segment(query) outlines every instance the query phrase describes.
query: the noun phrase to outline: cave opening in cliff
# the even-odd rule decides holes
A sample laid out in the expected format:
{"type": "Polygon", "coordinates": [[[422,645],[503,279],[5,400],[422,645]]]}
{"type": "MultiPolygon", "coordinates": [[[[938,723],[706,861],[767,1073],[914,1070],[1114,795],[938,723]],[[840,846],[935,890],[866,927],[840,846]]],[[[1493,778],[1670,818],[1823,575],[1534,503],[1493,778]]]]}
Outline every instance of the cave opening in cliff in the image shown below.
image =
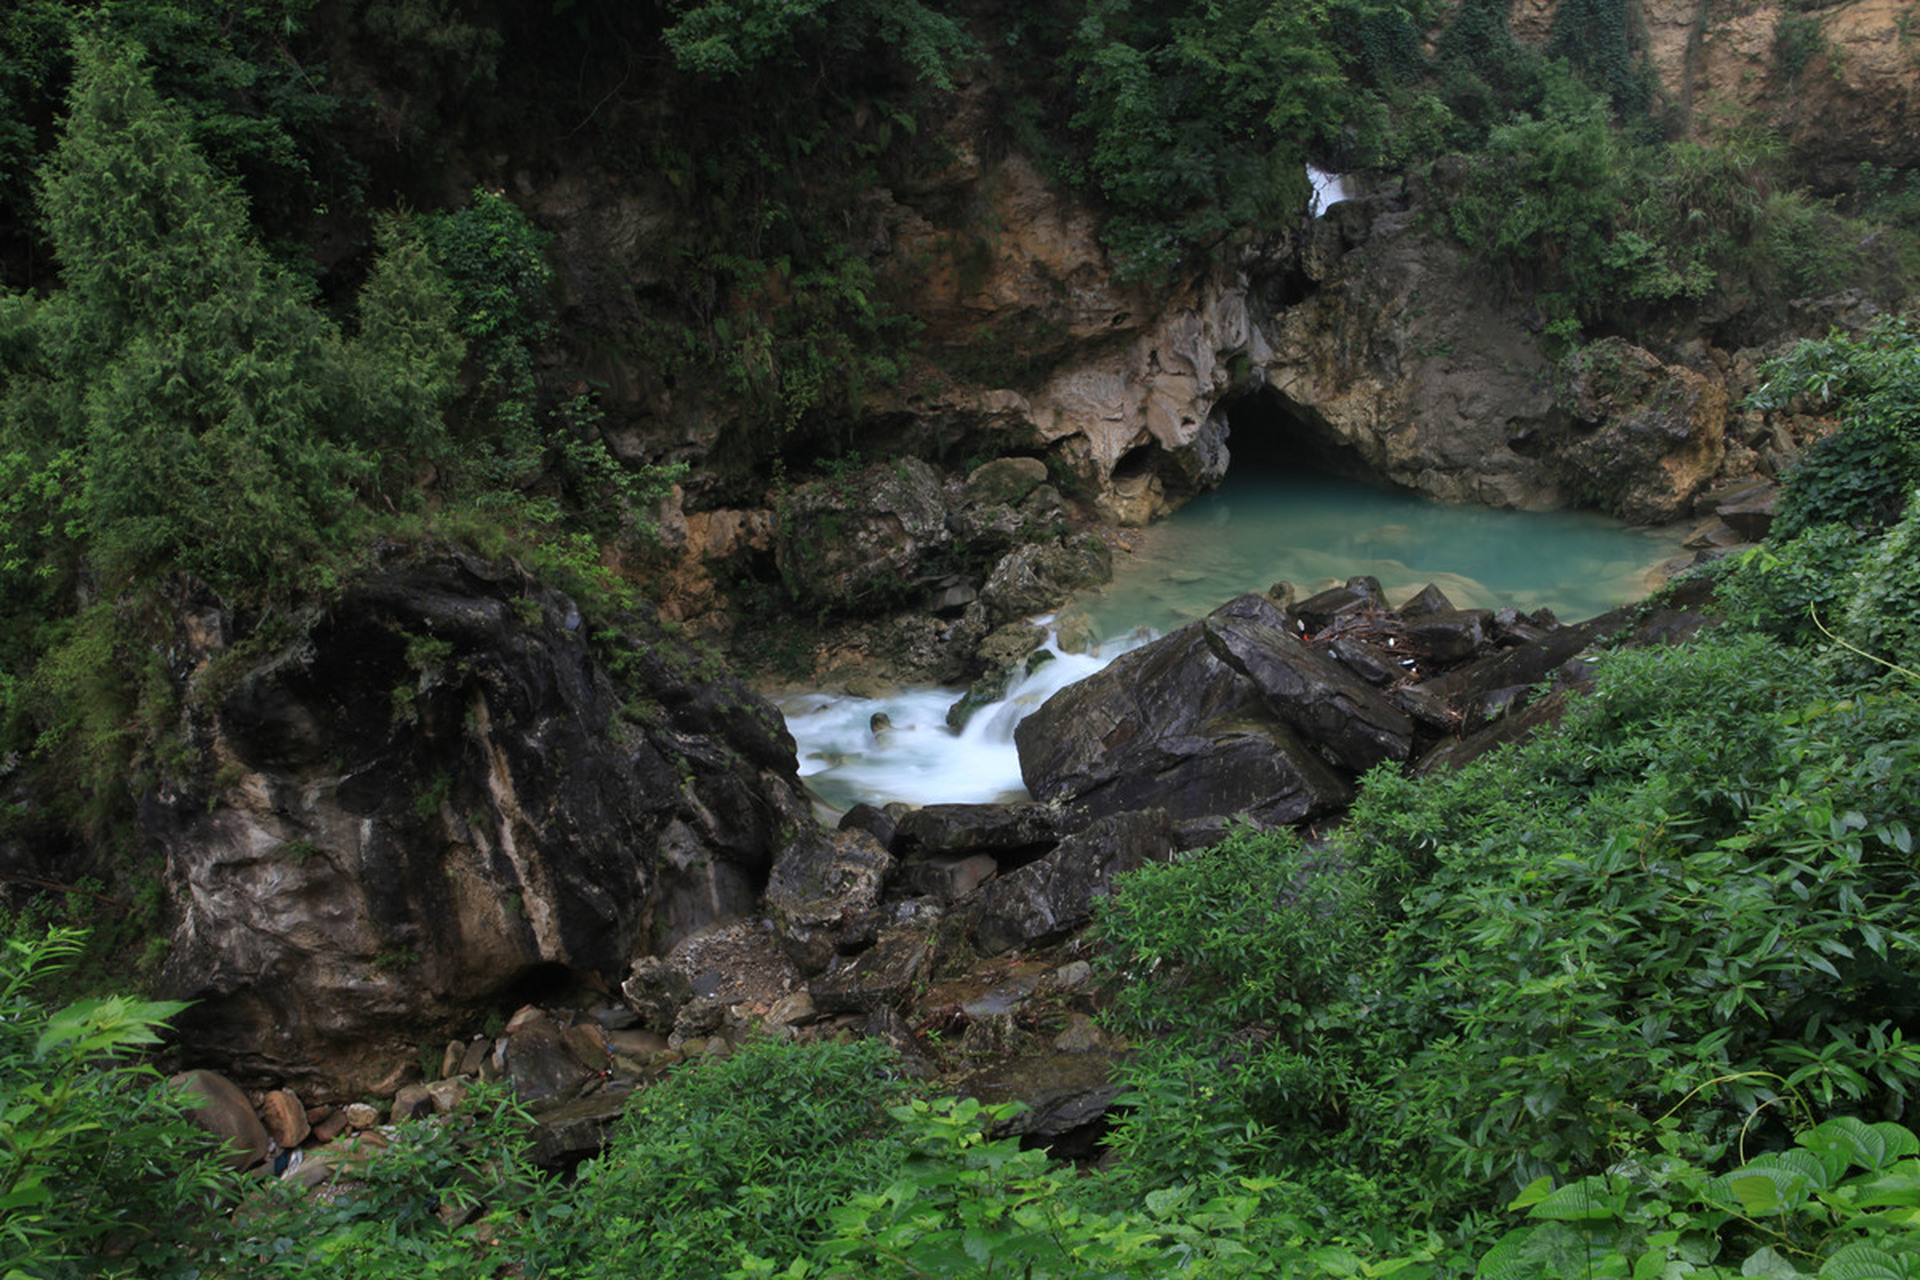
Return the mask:
{"type": "Polygon", "coordinates": [[[1291,474],[1327,474],[1356,479],[1377,480],[1381,478],[1357,449],[1341,440],[1320,411],[1270,386],[1262,385],[1224,396],[1215,406],[1212,414],[1225,422],[1232,469],[1239,472],[1248,469],[1291,474]]]}

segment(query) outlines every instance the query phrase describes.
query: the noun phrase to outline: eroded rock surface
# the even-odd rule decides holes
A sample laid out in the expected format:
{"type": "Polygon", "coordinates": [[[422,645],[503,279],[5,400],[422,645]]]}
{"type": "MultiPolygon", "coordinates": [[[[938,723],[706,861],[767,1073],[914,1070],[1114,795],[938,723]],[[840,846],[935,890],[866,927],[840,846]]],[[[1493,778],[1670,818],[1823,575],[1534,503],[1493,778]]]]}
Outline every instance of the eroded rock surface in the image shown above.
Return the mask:
{"type": "MultiPolygon", "coordinates": [[[[455,552],[400,554],[343,593],[288,651],[253,664],[207,710],[196,732],[206,767],[199,780],[147,796],[141,821],[166,852],[168,885],[179,914],[162,986],[195,1004],[178,1022],[193,1053],[243,1078],[264,1077],[349,1094],[387,1089],[415,1046],[476,1022],[480,1014],[575,979],[617,988],[635,954],[663,949],[704,924],[751,913],[774,859],[813,822],[795,779],[792,742],[772,707],[735,681],[705,678],[675,642],[640,632],[591,649],[576,605],[515,570],[455,552]]],[[[185,627],[183,679],[194,679],[225,649],[230,619],[210,603],[185,627]]]]}

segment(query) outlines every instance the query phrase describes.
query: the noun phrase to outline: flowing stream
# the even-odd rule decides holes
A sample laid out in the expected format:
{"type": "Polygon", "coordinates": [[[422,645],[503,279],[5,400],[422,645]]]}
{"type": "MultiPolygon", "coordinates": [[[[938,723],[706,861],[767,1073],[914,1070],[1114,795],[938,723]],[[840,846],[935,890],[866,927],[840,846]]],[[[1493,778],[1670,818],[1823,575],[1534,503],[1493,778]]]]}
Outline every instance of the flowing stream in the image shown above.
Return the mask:
{"type": "Polygon", "coordinates": [[[880,700],[801,693],[781,703],[799,750],[801,773],[824,810],[843,811],[857,802],[979,802],[1026,798],[1012,737],[1014,725],[1058,689],[1103,667],[1123,652],[1206,613],[1238,594],[1290,581],[1302,596],[1355,575],[1375,575],[1396,605],[1431,581],[1459,607],[1552,608],[1564,621],[1580,620],[1646,594],[1654,567],[1679,553],[1680,531],[1635,529],[1587,512],[1530,513],[1440,504],[1405,491],[1317,475],[1288,474],[1237,465],[1222,487],[1136,537],[1133,551],[1117,553],[1112,584],[1075,602],[1092,616],[1103,640],[1093,654],[1060,654],[1011,687],[1005,700],[978,711],[960,735],[947,730],[945,714],[962,690],[912,687],[880,700]],[[886,715],[891,727],[871,728],[876,713],[886,715]]]}

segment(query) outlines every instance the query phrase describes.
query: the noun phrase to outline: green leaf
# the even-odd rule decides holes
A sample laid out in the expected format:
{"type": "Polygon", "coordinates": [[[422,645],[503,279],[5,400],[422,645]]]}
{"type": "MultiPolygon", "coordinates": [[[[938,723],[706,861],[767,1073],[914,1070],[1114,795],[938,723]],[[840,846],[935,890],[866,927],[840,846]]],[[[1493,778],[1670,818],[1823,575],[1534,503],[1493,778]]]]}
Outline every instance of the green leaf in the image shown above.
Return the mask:
{"type": "Polygon", "coordinates": [[[1529,1210],[1529,1217],[1557,1221],[1581,1221],[1609,1219],[1619,1216],[1625,1205],[1625,1194],[1612,1189],[1609,1178],[1597,1174],[1554,1191],[1543,1198],[1529,1210]]]}

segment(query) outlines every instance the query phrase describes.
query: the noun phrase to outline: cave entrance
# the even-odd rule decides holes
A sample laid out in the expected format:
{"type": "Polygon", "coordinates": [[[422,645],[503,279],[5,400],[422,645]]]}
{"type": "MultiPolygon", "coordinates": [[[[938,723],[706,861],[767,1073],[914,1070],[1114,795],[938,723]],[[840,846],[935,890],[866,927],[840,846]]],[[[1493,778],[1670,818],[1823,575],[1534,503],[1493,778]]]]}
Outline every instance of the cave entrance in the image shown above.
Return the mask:
{"type": "Polygon", "coordinates": [[[1252,469],[1287,474],[1330,474],[1353,479],[1381,481],[1380,475],[1358,450],[1340,439],[1322,414],[1315,408],[1301,403],[1272,387],[1263,385],[1228,394],[1215,404],[1212,416],[1224,422],[1232,470],[1252,469]]]}

